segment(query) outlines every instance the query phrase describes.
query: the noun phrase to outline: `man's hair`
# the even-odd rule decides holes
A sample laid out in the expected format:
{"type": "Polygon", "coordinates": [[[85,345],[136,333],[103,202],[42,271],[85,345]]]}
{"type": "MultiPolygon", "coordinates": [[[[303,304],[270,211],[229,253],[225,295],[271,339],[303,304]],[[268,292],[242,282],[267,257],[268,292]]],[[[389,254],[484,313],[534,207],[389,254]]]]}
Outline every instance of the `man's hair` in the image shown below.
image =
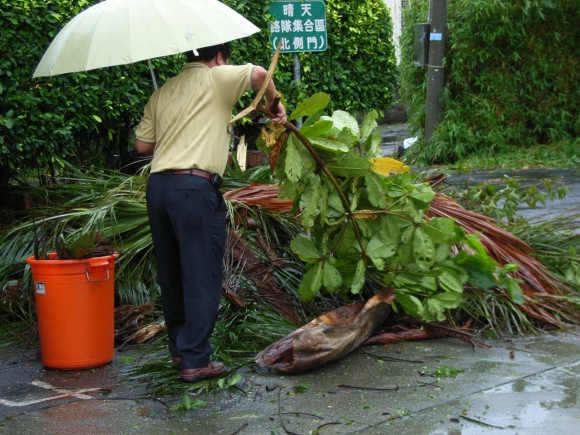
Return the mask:
{"type": "Polygon", "coordinates": [[[226,43],[213,46],[205,47],[198,49],[197,51],[199,55],[197,56],[191,51],[185,52],[188,62],[197,62],[201,61],[208,62],[215,58],[220,52],[225,61],[229,60],[231,52],[231,48],[229,43],[226,43]]]}

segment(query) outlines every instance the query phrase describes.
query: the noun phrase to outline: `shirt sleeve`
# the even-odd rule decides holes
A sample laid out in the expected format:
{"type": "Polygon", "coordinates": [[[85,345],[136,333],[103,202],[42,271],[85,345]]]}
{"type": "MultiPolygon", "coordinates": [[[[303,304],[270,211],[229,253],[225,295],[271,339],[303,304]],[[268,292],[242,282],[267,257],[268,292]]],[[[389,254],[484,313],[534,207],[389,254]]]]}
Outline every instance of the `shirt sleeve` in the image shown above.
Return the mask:
{"type": "Polygon", "coordinates": [[[153,94],[145,107],[144,115],[139,124],[136,131],[136,138],[141,141],[147,143],[157,143],[155,124],[155,111],[157,100],[158,93],[156,90],[153,94]]]}
{"type": "Polygon", "coordinates": [[[235,66],[227,65],[215,67],[211,69],[213,83],[221,93],[225,99],[227,104],[233,107],[244,93],[251,89],[251,82],[252,72],[254,65],[250,64],[235,66]]]}

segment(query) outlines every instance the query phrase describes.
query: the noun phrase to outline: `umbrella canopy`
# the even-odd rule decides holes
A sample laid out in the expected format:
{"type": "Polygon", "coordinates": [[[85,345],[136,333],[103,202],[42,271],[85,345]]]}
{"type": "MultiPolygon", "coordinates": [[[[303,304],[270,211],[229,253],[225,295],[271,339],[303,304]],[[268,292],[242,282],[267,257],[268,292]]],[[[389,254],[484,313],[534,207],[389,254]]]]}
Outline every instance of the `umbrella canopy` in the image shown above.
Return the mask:
{"type": "Polygon", "coordinates": [[[251,35],[261,30],[234,10],[216,0],[106,0],[85,10],[72,19],[59,33],[51,44],[34,72],[33,77],[48,76],[132,63],[157,57],[171,55],[223,43],[251,35]]]}

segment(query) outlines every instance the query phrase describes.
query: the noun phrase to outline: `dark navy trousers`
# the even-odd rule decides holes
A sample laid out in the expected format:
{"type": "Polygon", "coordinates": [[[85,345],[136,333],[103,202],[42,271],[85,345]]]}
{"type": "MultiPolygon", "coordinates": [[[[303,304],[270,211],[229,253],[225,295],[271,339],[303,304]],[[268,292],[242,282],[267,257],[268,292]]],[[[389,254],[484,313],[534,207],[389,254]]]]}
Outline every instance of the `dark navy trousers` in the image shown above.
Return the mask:
{"type": "Polygon", "coordinates": [[[216,323],[221,295],[223,262],[226,240],[226,205],[221,193],[206,179],[192,175],[176,175],[152,173],[148,179],[146,195],[149,219],[158,268],[158,278],[161,285],[163,309],[169,337],[169,351],[173,357],[182,357],[181,369],[203,368],[210,363],[211,346],[209,340],[216,323]]]}

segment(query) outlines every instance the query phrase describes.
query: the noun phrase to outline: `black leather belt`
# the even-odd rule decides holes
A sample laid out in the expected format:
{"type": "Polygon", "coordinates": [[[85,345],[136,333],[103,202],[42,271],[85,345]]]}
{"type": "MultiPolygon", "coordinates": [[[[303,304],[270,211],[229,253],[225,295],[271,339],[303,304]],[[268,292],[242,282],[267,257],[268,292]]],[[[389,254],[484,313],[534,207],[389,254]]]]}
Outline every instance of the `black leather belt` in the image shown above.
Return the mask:
{"type": "Polygon", "coordinates": [[[182,170],[167,170],[159,172],[160,174],[175,175],[191,175],[201,177],[211,181],[212,177],[212,174],[206,171],[201,170],[197,169],[184,169],[182,170]]]}

